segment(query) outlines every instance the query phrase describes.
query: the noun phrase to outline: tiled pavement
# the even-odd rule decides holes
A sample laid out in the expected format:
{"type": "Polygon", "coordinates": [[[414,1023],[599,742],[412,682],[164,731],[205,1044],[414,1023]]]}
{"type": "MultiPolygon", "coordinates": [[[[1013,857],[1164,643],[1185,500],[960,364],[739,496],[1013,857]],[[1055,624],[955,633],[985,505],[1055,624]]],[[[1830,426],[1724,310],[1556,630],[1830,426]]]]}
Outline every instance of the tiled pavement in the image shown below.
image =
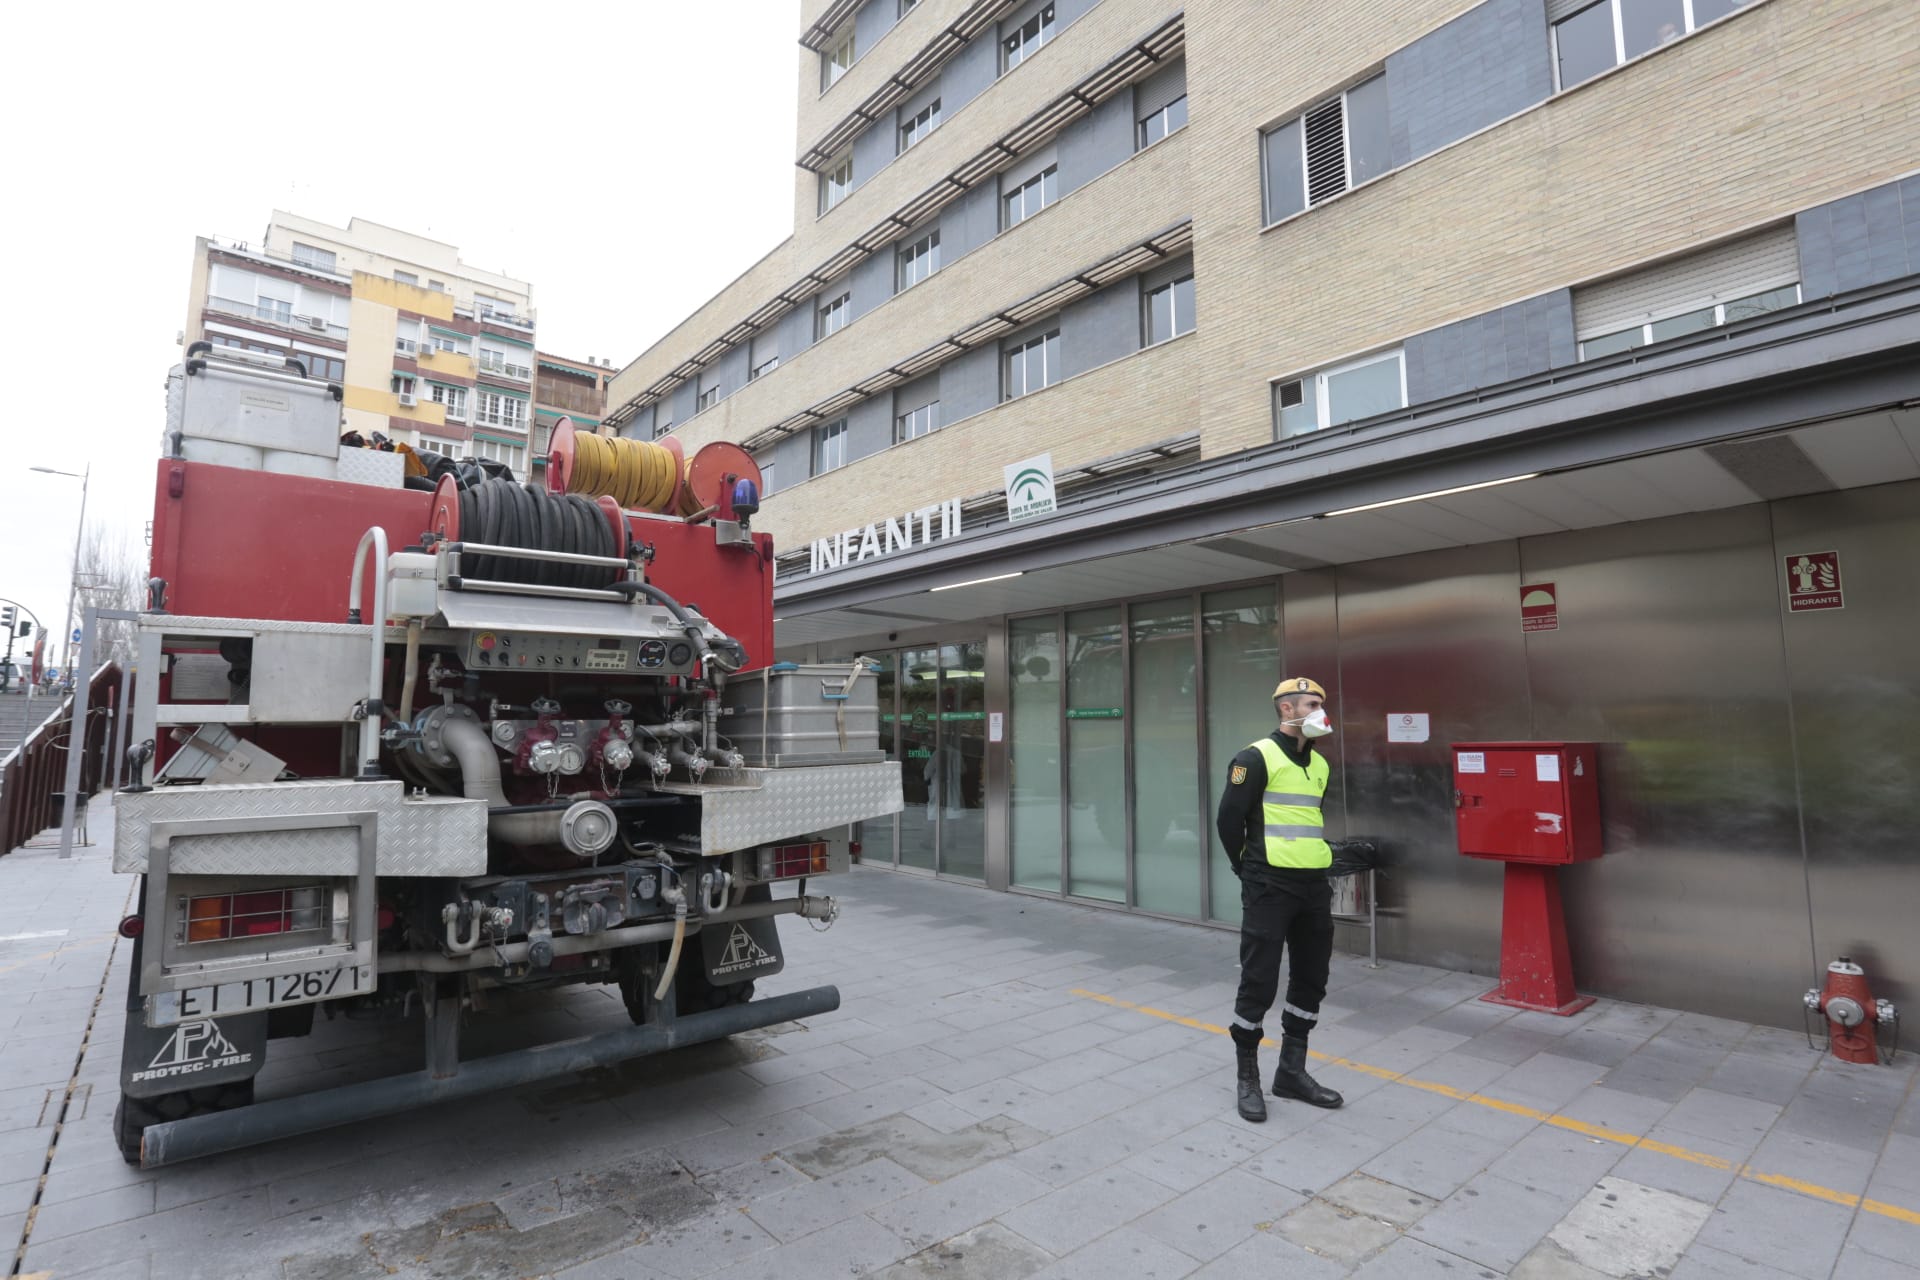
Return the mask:
{"type": "MultiPolygon", "coordinates": [[[[20,1269],[59,1280],[552,1276],[581,1280],[844,1276],[1097,1277],[1624,1277],[1920,1280],[1920,1112],[1912,1054],[1892,1068],[1852,1067],[1810,1053],[1799,1034],[1607,1000],[1568,1020],[1478,1003],[1486,978],[1338,956],[1315,1071],[1349,1100],[1337,1113],[1277,1101],[1264,1127],[1233,1115],[1231,1049],[1220,1030],[1233,994],[1235,943],[1230,934],[864,869],[832,885],[847,910],[830,932],[787,922],[788,968],[769,989],[838,982],[844,1002],[835,1014],[662,1058],[146,1174],[125,1167],[110,1138],[129,950],[110,933],[131,889],[97,846],[69,863],[32,847],[0,860],[0,1239],[26,1241],[20,1269]]],[[[261,1095],[417,1066],[417,1029],[335,1020],[306,1040],[273,1042],[261,1095]]],[[[515,1002],[467,1036],[479,1051],[626,1024],[617,998],[598,988],[515,1002]]]]}

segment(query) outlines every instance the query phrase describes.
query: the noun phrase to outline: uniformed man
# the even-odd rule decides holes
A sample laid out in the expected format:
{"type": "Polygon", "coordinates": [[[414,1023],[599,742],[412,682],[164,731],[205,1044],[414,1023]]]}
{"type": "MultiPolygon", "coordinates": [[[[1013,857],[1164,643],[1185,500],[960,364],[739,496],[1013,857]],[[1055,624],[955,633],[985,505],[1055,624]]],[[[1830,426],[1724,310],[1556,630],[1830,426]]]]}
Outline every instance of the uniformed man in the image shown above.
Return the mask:
{"type": "Polygon", "coordinates": [[[1234,756],[1217,816],[1217,832],[1242,883],[1241,974],[1231,1028],[1238,1060],[1238,1112],[1248,1122],[1267,1119],[1257,1055],[1264,1034],[1263,1021],[1276,996],[1283,949],[1290,965],[1281,1021],[1283,1034],[1280,1063],[1272,1083],[1274,1096],[1295,1098],[1326,1109],[1342,1106],[1341,1095],[1320,1085],[1306,1071],[1307,1044],[1326,990],[1333,939],[1330,885],[1326,874],[1332,855],[1323,833],[1322,805],[1330,774],[1329,763],[1310,743],[1333,732],[1324,709],[1324,689],[1310,678],[1288,677],[1276,688],[1274,698],[1279,727],[1234,756]]]}

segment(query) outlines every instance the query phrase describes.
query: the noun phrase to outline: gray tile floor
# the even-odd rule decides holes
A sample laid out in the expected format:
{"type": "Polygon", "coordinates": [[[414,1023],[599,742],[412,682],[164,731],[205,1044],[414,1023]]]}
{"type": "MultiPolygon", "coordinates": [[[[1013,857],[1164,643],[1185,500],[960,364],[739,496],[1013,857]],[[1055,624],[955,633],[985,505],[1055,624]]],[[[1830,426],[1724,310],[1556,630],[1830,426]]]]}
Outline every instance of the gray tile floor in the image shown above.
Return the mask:
{"type": "MultiPolygon", "coordinates": [[[[846,911],[830,932],[787,923],[788,969],[767,990],[839,984],[839,1012],[660,1058],[145,1174],[122,1164],[110,1136],[129,949],[111,934],[132,889],[97,845],[66,864],[39,847],[0,857],[0,1238],[22,1244],[21,1270],[61,1280],[556,1276],[579,1280],[721,1277],[1422,1277],[1920,1278],[1920,1112],[1912,1054],[1891,1068],[1849,1066],[1809,1052],[1797,1033],[1603,1000],[1569,1020],[1480,1004],[1485,977],[1337,956],[1315,1071],[1349,1100],[1337,1113],[1281,1102],[1263,1127],[1233,1115],[1231,1048],[1222,1031],[1236,978],[1231,934],[865,869],[832,884],[846,911]]],[[[418,1028],[338,1020],[272,1048],[261,1097],[415,1068],[418,1028]]],[[[617,996],[596,988],[512,1001],[466,1036],[475,1053],[626,1024],[617,996]]]]}

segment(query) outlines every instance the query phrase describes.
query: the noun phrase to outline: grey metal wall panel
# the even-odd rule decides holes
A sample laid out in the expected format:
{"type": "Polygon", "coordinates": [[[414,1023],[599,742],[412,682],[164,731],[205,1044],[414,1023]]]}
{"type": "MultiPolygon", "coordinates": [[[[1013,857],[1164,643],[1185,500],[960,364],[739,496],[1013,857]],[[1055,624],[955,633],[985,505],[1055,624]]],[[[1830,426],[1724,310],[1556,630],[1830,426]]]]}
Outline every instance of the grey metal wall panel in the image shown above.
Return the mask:
{"type": "Polygon", "coordinates": [[[776,483],[778,488],[791,487],[808,478],[810,471],[811,437],[809,432],[801,431],[787,437],[775,444],[762,459],[763,466],[770,460],[776,468],[776,483]]]}
{"type": "Polygon", "coordinates": [[[894,292],[895,270],[895,254],[893,249],[888,248],[873,254],[854,268],[851,274],[852,318],[858,318],[890,299],[894,292]]]}
{"type": "MultiPolygon", "coordinates": [[[[1346,832],[1381,837],[1392,866],[1379,923],[1381,953],[1490,974],[1497,971],[1502,872],[1497,866],[1457,855],[1454,836],[1450,742],[1527,737],[1527,690],[1517,604],[1518,549],[1510,542],[1399,557],[1337,569],[1338,695],[1331,699],[1343,769],[1346,832]],[[1431,739],[1422,745],[1386,742],[1387,716],[1422,711],[1430,716],[1431,739]]],[[[1287,674],[1314,675],[1288,645],[1287,674]]],[[[1286,577],[1290,640],[1294,575],[1286,577]]]]}
{"type": "MultiPolygon", "coordinates": [[[[1562,873],[1575,975],[1583,991],[1777,1025],[1798,1025],[1793,994],[1805,988],[1809,953],[1807,897],[1770,530],[1765,506],[1755,506],[1527,539],[1520,546],[1524,581],[1557,583],[1560,628],[1525,636],[1532,708],[1531,740],[1598,741],[1605,856],[1562,873]]],[[[1519,632],[1516,589],[1502,608],[1504,627],[1519,632]]]]}
{"type": "Polygon", "coordinates": [[[687,382],[675,389],[671,396],[673,408],[673,423],[683,424],[694,416],[697,404],[698,384],[696,379],[687,382]]]}
{"type": "Polygon", "coordinates": [[[1138,279],[1130,278],[1109,285],[1066,309],[1060,319],[1064,376],[1071,377],[1136,352],[1140,345],[1140,296],[1138,279]]]}
{"type": "Polygon", "coordinates": [[[858,8],[854,17],[856,58],[864,58],[878,41],[890,31],[897,21],[899,8],[898,0],[870,0],[858,8]]]}
{"type": "Polygon", "coordinates": [[[847,411],[848,430],[847,459],[849,463],[882,450],[892,444],[892,417],[890,400],[882,395],[860,401],[847,411]]]}
{"type": "Polygon", "coordinates": [[[1576,356],[1571,292],[1561,289],[1410,337],[1404,344],[1409,402],[1418,404],[1573,364],[1576,356]]]}
{"type": "Polygon", "coordinates": [[[973,39],[947,62],[941,71],[943,117],[947,118],[994,83],[998,75],[998,45],[990,29],[973,39]]]}
{"type": "Polygon", "coordinates": [[[745,385],[747,380],[749,347],[743,342],[730,349],[721,357],[717,367],[723,397],[732,394],[745,385]]]}
{"type": "Polygon", "coordinates": [[[939,222],[942,238],[942,261],[949,264],[964,254],[990,241],[998,232],[999,203],[997,179],[989,177],[942,211],[939,222]]]}
{"type": "Polygon", "coordinates": [[[807,349],[813,343],[814,327],[814,317],[812,304],[804,302],[791,310],[779,323],[781,360],[785,363],[807,349]]]}
{"type": "MultiPolygon", "coordinates": [[[[1331,694],[1336,715],[1340,704],[1337,575],[1331,568],[1287,573],[1280,578],[1281,616],[1281,674],[1314,678],[1331,694]]],[[[1324,812],[1330,834],[1346,833],[1343,779],[1344,764],[1340,738],[1334,738],[1328,753],[1332,770],[1324,812]]]]}
{"type": "Polygon", "coordinates": [[[1796,216],[1802,296],[1806,300],[1825,297],[1920,272],[1920,179],[1909,178],[1806,210],[1796,216]]]}
{"type": "Polygon", "coordinates": [[[943,422],[951,423],[993,407],[999,402],[1001,388],[999,348],[995,345],[988,345],[969,352],[943,366],[940,372],[940,384],[943,422]]]}
{"type": "MultiPolygon", "coordinates": [[[[898,142],[898,127],[915,118],[925,107],[942,98],[941,76],[937,73],[912,94],[901,102],[894,112],[896,147],[898,142]]],[[[942,119],[945,119],[946,107],[942,101],[942,119]]]]}
{"type": "Polygon", "coordinates": [[[1120,93],[1100,104],[1061,133],[1056,143],[1059,171],[1059,193],[1062,197],[1118,165],[1133,154],[1135,130],[1131,94],[1120,93]]]}
{"type": "Polygon", "coordinates": [[[1920,997],[1920,929],[1914,928],[1914,905],[1920,902],[1920,858],[1914,838],[1915,780],[1920,778],[1920,669],[1914,661],[1914,636],[1920,633],[1920,597],[1914,592],[1914,562],[1920,550],[1920,483],[1911,482],[1779,501],[1773,505],[1772,571],[1784,575],[1784,557],[1818,551],[1839,552],[1844,609],[1782,614],[1804,817],[1812,916],[1813,960],[1799,986],[1818,985],[1818,968],[1844,953],[1865,966],[1874,994],[1910,1008],[1920,997]]]}
{"type": "Polygon", "coordinates": [[[655,406],[649,405],[638,409],[633,417],[619,429],[619,434],[624,437],[644,440],[652,438],[655,413],[655,406]]]}
{"type": "Polygon", "coordinates": [[[883,168],[892,162],[896,155],[895,134],[889,122],[884,119],[877,124],[868,128],[855,138],[852,144],[853,162],[853,184],[856,189],[871,179],[883,168]]]}
{"type": "Polygon", "coordinates": [[[1536,0],[1489,0],[1387,57],[1386,70],[1389,94],[1389,128],[1392,164],[1401,166],[1545,99],[1553,92],[1545,8],[1536,0]]]}

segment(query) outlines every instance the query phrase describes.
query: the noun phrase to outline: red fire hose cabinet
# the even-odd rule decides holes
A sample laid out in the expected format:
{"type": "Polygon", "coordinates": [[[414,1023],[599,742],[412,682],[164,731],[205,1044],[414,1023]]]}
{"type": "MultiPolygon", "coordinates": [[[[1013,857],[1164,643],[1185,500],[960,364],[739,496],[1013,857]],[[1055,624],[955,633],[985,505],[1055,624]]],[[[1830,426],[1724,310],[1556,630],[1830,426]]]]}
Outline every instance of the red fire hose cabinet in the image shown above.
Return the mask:
{"type": "Polygon", "coordinates": [[[1556,867],[1599,857],[1603,853],[1596,748],[1592,743],[1530,742],[1454,743],[1453,748],[1456,830],[1461,855],[1505,862],[1500,983],[1485,1001],[1568,1016],[1593,1002],[1575,991],[1556,867]]]}

